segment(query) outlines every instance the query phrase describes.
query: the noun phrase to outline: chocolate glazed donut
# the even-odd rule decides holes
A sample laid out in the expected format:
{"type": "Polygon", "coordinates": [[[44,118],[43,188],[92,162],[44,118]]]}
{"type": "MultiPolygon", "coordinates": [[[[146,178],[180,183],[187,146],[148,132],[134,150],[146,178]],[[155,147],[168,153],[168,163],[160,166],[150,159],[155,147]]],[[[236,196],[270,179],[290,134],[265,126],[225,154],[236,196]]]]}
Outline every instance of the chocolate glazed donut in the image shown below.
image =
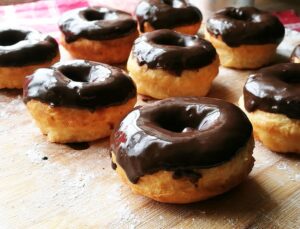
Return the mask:
{"type": "Polygon", "coordinates": [[[245,44],[267,44],[272,43],[279,44],[282,40],[284,36],[285,32],[284,27],[277,17],[274,16],[267,12],[262,11],[257,9],[253,7],[243,7],[239,8],[229,7],[215,13],[212,17],[208,19],[207,24],[207,31],[214,36],[221,36],[222,40],[230,47],[236,47],[245,44]]]}
{"type": "Polygon", "coordinates": [[[183,97],[181,98],[172,98],[160,101],[133,111],[127,116],[115,130],[111,137],[111,146],[117,162],[124,170],[130,182],[137,183],[141,177],[147,174],[152,174],[160,170],[173,171],[173,178],[177,178],[181,176],[191,176],[197,181],[202,176],[193,170],[195,169],[216,167],[225,163],[232,159],[241,148],[245,146],[251,137],[252,133],[252,128],[251,124],[244,113],[237,107],[224,101],[210,98],[183,97]]]}
{"type": "Polygon", "coordinates": [[[47,141],[58,143],[68,143],[87,142],[110,136],[111,133],[114,128],[126,114],[132,110],[136,102],[136,88],[134,83],[128,75],[122,70],[118,68],[95,62],[82,60],[73,60],[65,62],[60,62],[54,65],[50,68],[42,68],[37,70],[31,76],[27,77],[24,87],[24,101],[28,110],[43,134],[47,136],[47,141]]]}
{"type": "Polygon", "coordinates": [[[147,21],[155,29],[160,29],[167,28],[171,29],[177,27],[191,24],[200,23],[202,19],[202,15],[199,9],[191,5],[184,0],[142,0],[138,5],[135,12],[139,23],[139,27],[141,32],[145,32],[144,25],[147,21]]]}
{"type": "Polygon", "coordinates": [[[133,82],[121,69],[104,64],[101,64],[96,62],[80,60],[75,60],[56,64],[50,68],[39,69],[32,75],[28,77],[24,89],[24,99],[25,103],[33,99],[49,104],[54,107],[59,106],[70,107],[93,110],[98,108],[121,104],[136,96],[136,89],[133,82]]]}
{"type": "Polygon", "coordinates": [[[131,15],[122,11],[116,10],[111,9],[103,7],[90,7],[86,8],[82,8],[70,11],[65,13],[59,21],[59,26],[60,30],[64,33],[67,44],[73,42],[81,38],[86,38],[90,40],[108,40],[113,39],[120,38],[132,33],[136,30],[136,21],[132,19],[131,15]]]}
{"type": "Polygon", "coordinates": [[[59,53],[58,48],[58,44],[53,38],[49,36],[43,35],[38,31],[25,28],[11,27],[0,27],[0,67],[20,67],[39,64],[49,61],[53,60],[59,53]]]}
{"type": "Polygon", "coordinates": [[[189,69],[197,69],[209,65],[215,60],[217,56],[215,48],[213,47],[211,43],[195,35],[186,35],[175,32],[171,30],[163,29],[147,33],[146,33],[139,37],[135,42],[132,50],[133,56],[137,58],[138,63],[140,66],[146,64],[148,68],[155,69],[155,68],[167,70],[180,77],[182,71],[189,69]]]}
{"type": "Polygon", "coordinates": [[[250,112],[257,110],[261,110],[272,113],[284,114],[290,118],[296,119],[300,120],[300,65],[295,63],[286,63],[284,64],[280,64],[265,68],[264,68],[249,76],[249,77],[244,87],[244,102],[246,110],[250,112]]]}

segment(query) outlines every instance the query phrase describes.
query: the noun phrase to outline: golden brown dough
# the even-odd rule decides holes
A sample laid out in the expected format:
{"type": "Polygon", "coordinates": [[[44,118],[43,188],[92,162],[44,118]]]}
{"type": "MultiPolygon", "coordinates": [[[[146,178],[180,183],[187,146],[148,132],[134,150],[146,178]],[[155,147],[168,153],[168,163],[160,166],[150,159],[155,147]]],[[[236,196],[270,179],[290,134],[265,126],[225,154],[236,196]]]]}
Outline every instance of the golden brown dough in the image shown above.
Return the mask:
{"type": "Polygon", "coordinates": [[[253,137],[251,137],[246,146],[241,149],[236,155],[236,156],[229,161],[219,166],[211,168],[197,170],[202,176],[196,184],[191,182],[188,178],[172,179],[172,172],[168,171],[160,171],[150,175],[146,175],[140,178],[137,184],[135,184],[129,181],[124,170],[116,162],[114,152],[112,152],[112,161],[117,164],[116,170],[124,182],[129,185],[133,192],[146,196],[160,202],[181,204],[194,202],[207,199],[225,192],[242,182],[250,172],[254,163],[254,159],[252,155],[254,144],[253,137]]]}
{"type": "MultiPolygon", "coordinates": [[[[197,23],[192,24],[188,25],[180,26],[170,29],[172,30],[180,33],[193,35],[197,34],[198,30],[200,29],[201,23],[202,22],[199,22],[197,23]]],[[[149,22],[145,22],[144,25],[144,32],[139,31],[140,34],[147,32],[150,32],[155,30],[157,29],[153,28],[149,22]]]]}
{"type": "Polygon", "coordinates": [[[185,70],[182,72],[180,77],[177,77],[165,70],[159,69],[150,69],[145,65],[139,66],[135,57],[131,54],[128,60],[127,67],[130,76],[132,77],[136,84],[138,93],[149,96],[154,98],[161,99],[176,96],[205,96],[210,89],[213,79],[217,76],[218,72],[219,65],[219,61],[218,57],[210,64],[197,70],[185,70]]]}
{"type": "Polygon", "coordinates": [[[211,42],[216,49],[218,54],[220,58],[221,66],[239,69],[256,69],[268,64],[271,63],[276,53],[277,44],[252,45],[242,45],[238,47],[231,47],[226,44],[220,37],[216,38],[212,36],[206,31],[205,34],[205,38],[211,42]]]}
{"type": "Polygon", "coordinates": [[[41,68],[48,67],[59,61],[60,57],[59,53],[57,56],[50,61],[45,63],[21,67],[0,67],[0,89],[3,88],[8,88],[12,89],[15,88],[19,89],[23,88],[23,85],[25,77],[33,73],[36,69],[41,68]]]}
{"type": "Polygon", "coordinates": [[[47,135],[47,139],[51,142],[61,143],[78,142],[92,141],[97,139],[106,137],[110,135],[114,127],[134,106],[136,102],[136,96],[123,104],[116,106],[112,106],[105,108],[100,108],[95,111],[90,111],[86,109],[81,109],[62,107],[54,107],[36,100],[32,100],[27,103],[27,107],[43,134],[47,135]]]}
{"type": "Polygon", "coordinates": [[[61,43],[70,53],[75,58],[88,60],[100,62],[110,64],[118,64],[126,62],[130,53],[134,41],[137,37],[139,32],[135,31],[137,32],[132,33],[125,37],[109,40],[95,41],[82,38],[70,43],[65,42],[65,38],[63,34],[62,36],[61,43]]]}
{"type": "Polygon", "coordinates": [[[299,142],[300,138],[300,120],[292,119],[287,117],[286,115],[280,114],[271,113],[259,110],[252,112],[247,112],[245,109],[243,95],[239,101],[239,105],[244,111],[248,117],[252,124],[254,129],[254,136],[259,140],[267,147],[271,150],[276,152],[283,153],[287,153],[291,152],[296,153],[300,153],[300,146],[299,142]]]}

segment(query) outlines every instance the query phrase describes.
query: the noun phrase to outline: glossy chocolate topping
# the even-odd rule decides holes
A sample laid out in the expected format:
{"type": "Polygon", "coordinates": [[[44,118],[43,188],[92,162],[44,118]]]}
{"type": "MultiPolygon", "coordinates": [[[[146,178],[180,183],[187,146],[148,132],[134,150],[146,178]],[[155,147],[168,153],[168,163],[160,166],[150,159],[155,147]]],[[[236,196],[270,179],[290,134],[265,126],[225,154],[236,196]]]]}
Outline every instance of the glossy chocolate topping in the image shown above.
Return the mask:
{"type": "Polygon", "coordinates": [[[138,5],[135,13],[139,23],[140,31],[144,33],[144,23],[147,22],[155,29],[161,29],[166,28],[171,29],[176,27],[181,26],[198,23],[202,21],[202,15],[199,9],[191,5],[184,0],[142,0],[138,5]]]}
{"type": "Polygon", "coordinates": [[[300,64],[288,63],[283,64],[279,64],[269,67],[264,68],[249,76],[249,77],[244,87],[244,99],[245,107],[248,112],[252,112],[256,110],[261,110],[272,113],[284,114],[290,118],[296,119],[300,119],[300,64]]]}
{"type": "Polygon", "coordinates": [[[14,27],[0,27],[0,67],[19,67],[43,63],[51,60],[58,55],[59,51],[57,42],[53,38],[49,36],[43,35],[39,32],[31,29],[14,27]]]}
{"type": "Polygon", "coordinates": [[[64,14],[59,21],[59,27],[65,37],[66,42],[70,43],[75,41],[81,38],[85,38],[91,40],[107,40],[120,38],[132,33],[137,30],[137,26],[136,21],[132,18],[130,14],[122,11],[111,9],[103,7],[90,7],[86,8],[82,8],[69,11],[64,14]]]}
{"type": "Polygon", "coordinates": [[[229,46],[234,47],[239,46],[245,44],[267,44],[271,43],[278,44],[282,41],[285,33],[284,27],[278,18],[267,12],[259,10],[253,7],[243,7],[239,8],[229,7],[215,13],[213,16],[208,19],[207,24],[207,31],[211,34],[215,36],[221,36],[222,40],[229,46]]]}
{"type": "Polygon", "coordinates": [[[155,68],[167,70],[180,76],[183,70],[191,70],[206,66],[212,63],[216,57],[216,51],[210,42],[196,36],[181,34],[168,29],[164,29],[143,34],[143,35],[136,39],[132,50],[133,52],[133,56],[137,58],[138,64],[142,65],[146,64],[148,68],[155,68]]]}
{"type": "Polygon", "coordinates": [[[292,62],[296,62],[299,63],[300,61],[300,44],[296,46],[293,51],[291,55],[291,58],[290,58],[292,62]]]}
{"type": "Polygon", "coordinates": [[[49,104],[52,106],[59,106],[79,108],[92,110],[103,107],[122,104],[126,102],[130,99],[136,96],[136,88],[134,83],[129,76],[126,75],[125,72],[118,68],[96,62],[80,60],[75,60],[71,61],[63,62],[54,65],[50,68],[43,68],[39,69],[32,75],[27,77],[24,88],[24,101],[25,103],[33,99],[49,104]]]}
{"type": "Polygon", "coordinates": [[[195,174],[195,169],[215,167],[230,160],[237,154],[240,149],[246,145],[252,134],[252,126],[245,114],[236,106],[227,102],[213,98],[181,97],[177,98],[171,98],[159,101],[135,110],[128,114],[111,136],[111,147],[116,157],[117,163],[123,168],[131,182],[137,183],[139,178],[147,174],[151,174],[161,170],[174,171],[174,178],[185,176],[187,174],[200,178],[201,174],[195,174]]]}

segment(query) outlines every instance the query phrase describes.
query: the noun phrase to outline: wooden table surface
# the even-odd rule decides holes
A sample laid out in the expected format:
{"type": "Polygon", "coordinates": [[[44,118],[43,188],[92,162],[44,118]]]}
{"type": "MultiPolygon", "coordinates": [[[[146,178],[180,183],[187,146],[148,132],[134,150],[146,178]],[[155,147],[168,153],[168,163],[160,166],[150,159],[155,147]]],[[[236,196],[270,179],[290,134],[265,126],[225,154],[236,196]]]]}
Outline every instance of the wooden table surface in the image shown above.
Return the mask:
{"type": "MultiPolygon", "coordinates": [[[[109,144],[108,139],[92,142],[90,148],[79,151],[64,145],[48,143],[33,122],[22,101],[21,91],[15,90],[0,90],[0,228],[254,228],[279,228],[290,229],[300,228],[300,165],[299,156],[272,153],[257,142],[254,150],[255,166],[248,179],[239,186],[231,191],[212,199],[199,203],[184,205],[161,204],[146,198],[132,194],[128,187],[124,185],[111,167],[108,148],[109,144]]],[[[236,103],[242,91],[242,87],[249,72],[245,71],[238,71],[221,67],[220,72],[214,83],[209,96],[220,98],[236,103]]],[[[285,61],[284,55],[289,55],[293,47],[300,42],[300,34],[295,32],[289,32],[279,50],[279,57],[277,61],[285,61]]]]}

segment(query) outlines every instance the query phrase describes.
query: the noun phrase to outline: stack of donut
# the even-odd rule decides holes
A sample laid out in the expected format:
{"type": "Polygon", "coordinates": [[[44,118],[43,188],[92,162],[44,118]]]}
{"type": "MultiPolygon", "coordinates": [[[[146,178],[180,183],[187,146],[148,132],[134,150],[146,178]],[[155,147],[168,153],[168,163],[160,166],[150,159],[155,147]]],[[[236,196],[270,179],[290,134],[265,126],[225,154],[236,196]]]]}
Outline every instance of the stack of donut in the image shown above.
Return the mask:
{"type": "Polygon", "coordinates": [[[291,152],[300,153],[299,141],[300,137],[300,83],[299,46],[292,54],[290,63],[277,65],[261,69],[249,76],[239,103],[241,108],[223,100],[206,97],[221,65],[241,69],[255,69],[271,63],[277,47],[284,37],[284,27],[276,17],[252,7],[235,8],[231,7],[216,12],[206,23],[205,40],[197,35],[202,19],[201,11],[184,0],[142,0],[137,6],[134,17],[123,11],[102,7],[87,7],[66,12],[58,22],[61,33],[61,43],[75,59],[59,63],[58,45],[54,39],[31,29],[0,28],[0,88],[21,88],[23,84],[24,102],[40,130],[50,142],[64,143],[92,141],[110,136],[113,168],[128,185],[135,192],[161,202],[174,203],[189,203],[206,199],[222,193],[241,183],[249,174],[253,166],[254,136],[272,150],[279,152],[291,152]],[[163,100],[134,108],[137,100],[137,93],[163,100]],[[107,65],[126,63],[128,73],[118,67],[107,65]]]}

